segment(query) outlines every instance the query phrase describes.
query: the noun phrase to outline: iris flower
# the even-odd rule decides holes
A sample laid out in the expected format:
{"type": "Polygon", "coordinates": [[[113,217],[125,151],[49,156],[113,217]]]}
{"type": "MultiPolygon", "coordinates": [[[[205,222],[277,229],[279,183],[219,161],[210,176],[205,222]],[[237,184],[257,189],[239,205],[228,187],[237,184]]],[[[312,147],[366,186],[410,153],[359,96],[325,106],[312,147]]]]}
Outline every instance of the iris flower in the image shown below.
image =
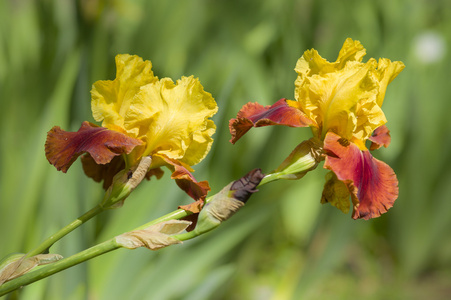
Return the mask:
{"type": "Polygon", "coordinates": [[[335,62],[329,62],[320,56],[315,49],[306,51],[296,64],[297,78],[295,82],[295,100],[281,99],[271,106],[263,106],[257,103],[247,103],[239,112],[236,119],[230,120],[231,142],[234,143],[253,127],[273,125],[281,125],[293,127],[311,127],[314,144],[320,144],[322,156],[325,161],[324,167],[332,172],[327,173],[321,203],[330,203],[346,213],[350,211],[351,201],[353,210],[352,217],[367,219],[378,217],[392,207],[398,195],[398,181],[394,172],[387,164],[373,157],[370,152],[382,146],[388,147],[391,138],[385,124],[387,120],[381,108],[388,84],[405,68],[403,62],[392,62],[384,57],[376,61],[373,57],[364,64],[362,59],[366,51],[359,41],[347,38],[335,62]],[[372,142],[368,150],[366,143],[369,139],[372,142]]]}
{"type": "Polygon", "coordinates": [[[103,123],[101,127],[85,121],[77,132],[67,132],[56,126],[49,130],[45,147],[47,160],[59,170],[66,172],[72,164],[80,155],[84,154],[81,159],[85,173],[96,181],[104,181],[103,185],[106,190],[111,184],[115,175],[120,171],[137,165],[143,157],[151,156],[151,164],[146,174],[147,180],[153,175],[160,179],[163,173],[160,167],[166,166],[173,172],[172,177],[183,190],[196,200],[204,197],[210,188],[207,181],[198,182],[193,178],[191,166],[200,162],[209,151],[213,141],[211,137],[215,131],[215,125],[210,118],[217,112],[217,105],[211,94],[204,90],[198,79],[192,77],[183,77],[175,83],[169,78],[158,79],[152,72],[152,65],[150,61],[144,61],[138,56],[122,54],[116,56],[116,76],[115,80],[98,81],[94,83],[91,92],[92,99],[91,106],[94,119],[103,123]]]}

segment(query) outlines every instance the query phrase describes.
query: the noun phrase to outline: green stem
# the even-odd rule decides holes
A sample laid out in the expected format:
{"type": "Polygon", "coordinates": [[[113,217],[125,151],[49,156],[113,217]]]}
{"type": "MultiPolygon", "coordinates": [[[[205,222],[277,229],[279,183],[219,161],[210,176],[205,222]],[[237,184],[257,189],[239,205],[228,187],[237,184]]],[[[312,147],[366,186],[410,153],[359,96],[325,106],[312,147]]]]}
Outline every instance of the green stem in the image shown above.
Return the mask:
{"type": "MultiPolygon", "coordinates": [[[[3,284],[0,288],[0,296],[10,292],[20,287],[34,282],[47,277],[68,268],[121,247],[117,243],[115,238],[114,238],[85,250],[74,255],[25,274],[17,278],[3,284]]],[[[28,253],[27,258],[41,253],[45,251],[57,241],[79,226],[104,210],[98,205],[50,237],[36,248],[28,253]]],[[[266,175],[260,183],[259,187],[275,180],[282,179],[295,179],[291,177],[296,173],[306,172],[316,166],[317,162],[311,157],[306,156],[298,158],[297,162],[287,167],[282,171],[266,175]]],[[[172,212],[147,223],[133,230],[140,230],[158,223],[175,219],[181,219],[193,213],[179,209],[172,212]]],[[[188,240],[196,237],[219,226],[219,223],[206,230],[197,230],[173,236],[173,237],[182,241],[188,240]]],[[[206,202],[212,199],[208,198],[206,202]]]]}
{"type": "MultiPolygon", "coordinates": [[[[172,235],[172,237],[181,241],[185,241],[191,239],[192,239],[205,233],[211,230],[200,232],[196,230],[192,230],[192,231],[176,235],[172,235]]],[[[210,229],[213,230],[214,228],[210,229]]]]}
{"type": "MultiPolygon", "coordinates": [[[[36,270],[32,271],[5,283],[0,288],[0,296],[4,295],[22,286],[27,285],[39,280],[98,256],[120,248],[115,239],[114,238],[107,241],[80,252],[69,257],[48,265],[43,266],[36,270]]],[[[32,252],[36,255],[40,253],[52,245],[57,239],[62,237],[94,216],[103,210],[98,206],[91,210],[64,228],[67,230],[61,230],[57,233],[48,239],[38,247],[28,254],[30,257],[32,252]]],[[[158,223],[170,220],[184,218],[192,213],[181,209],[179,209],[172,212],[145,224],[133,230],[139,230],[158,223]]]]}
{"type": "Polygon", "coordinates": [[[51,264],[43,266],[38,269],[25,274],[17,278],[7,282],[0,286],[0,296],[1,296],[13,291],[18,288],[42,279],[73,266],[81,263],[98,256],[119,248],[114,238],[107,241],[85,250],[74,255],[51,264]]]}
{"type": "MultiPolygon", "coordinates": [[[[152,225],[163,222],[171,220],[179,220],[192,214],[192,212],[183,210],[184,209],[178,209],[158,218],[153,220],[134,229],[133,230],[133,231],[137,230],[141,230],[146,228],[152,225]]],[[[212,198],[212,196],[205,198],[205,203],[208,203],[212,198]]]]}
{"type": "Polygon", "coordinates": [[[42,253],[46,251],[56,242],[75,229],[84,223],[98,214],[104,210],[98,205],[93,208],[66,226],[61,229],[57,232],[48,238],[37,247],[26,254],[26,257],[31,257],[42,253]]]}
{"type": "Polygon", "coordinates": [[[152,225],[166,221],[173,220],[177,219],[178,220],[192,214],[192,212],[186,211],[182,209],[179,209],[160,217],[140,226],[132,230],[132,231],[145,229],[146,228],[152,225]]]}

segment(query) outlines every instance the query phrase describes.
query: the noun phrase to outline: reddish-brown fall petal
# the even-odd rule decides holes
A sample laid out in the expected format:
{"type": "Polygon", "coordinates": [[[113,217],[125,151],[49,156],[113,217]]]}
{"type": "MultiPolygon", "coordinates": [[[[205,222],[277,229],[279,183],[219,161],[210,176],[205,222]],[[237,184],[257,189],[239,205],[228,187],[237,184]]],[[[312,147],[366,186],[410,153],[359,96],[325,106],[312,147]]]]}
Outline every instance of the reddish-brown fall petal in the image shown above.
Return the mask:
{"type": "MultiPolygon", "coordinates": [[[[95,181],[100,183],[103,179],[103,188],[106,190],[111,185],[113,178],[117,173],[125,168],[125,162],[121,156],[117,156],[112,159],[110,163],[103,165],[97,164],[89,154],[84,154],[81,158],[83,169],[86,175],[95,181]]],[[[149,169],[145,176],[146,180],[150,180],[152,176],[155,176],[158,180],[164,175],[164,171],[160,168],[149,169]]]]}
{"type": "MultiPolygon", "coordinates": [[[[176,160],[166,157],[162,155],[157,155],[160,157],[170,166],[173,172],[170,179],[175,179],[178,186],[184,191],[192,198],[196,201],[199,200],[204,200],[208,192],[211,190],[209,186],[208,181],[204,181],[198,182],[190,172],[188,166],[176,160]]],[[[196,213],[196,210],[191,212],[196,213]]]]}
{"type": "Polygon", "coordinates": [[[68,132],[63,130],[57,126],[54,127],[48,132],[45,147],[46,156],[49,162],[59,170],[66,172],[75,160],[83,153],[89,153],[93,159],[97,164],[108,164],[114,157],[124,153],[128,154],[137,146],[143,143],[141,140],[133,138],[125,134],[115,131],[107,129],[85,121],[77,132],[68,132]]]}
{"type": "Polygon", "coordinates": [[[177,208],[182,209],[184,209],[183,210],[192,212],[194,214],[199,213],[201,210],[204,204],[204,200],[202,199],[196,201],[186,205],[182,205],[177,208]]]}
{"type": "Polygon", "coordinates": [[[145,176],[147,180],[150,180],[152,176],[154,176],[158,179],[159,179],[164,175],[164,171],[160,168],[153,168],[155,169],[150,169],[146,174],[145,176]]]}
{"type": "Polygon", "coordinates": [[[311,125],[311,120],[306,117],[299,109],[292,107],[287,104],[286,99],[281,99],[271,106],[264,106],[257,103],[248,103],[242,107],[242,109],[237,113],[237,118],[229,120],[229,129],[232,137],[229,141],[233,144],[239,139],[248,131],[253,127],[258,127],[274,125],[282,125],[292,127],[305,127],[311,125]]]}
{"type": "MultiPolygon", "coordinates": [[[[194,213],[180,219],[181,220],[185,220],[193,223],[186,228],[187,233],[188,232],[194,230],[197,224],[199,213],[194,213]]],[[[182,205],[181,207],[178,208],[184,209],[182,205]]],[[[194,203],[198,202],[196,201],[197,202],[192,202],[194,203]]]]}
{"type": "Polygon", "coordinates": [[[103,179],[103,188],[106,190],[112,184],[113,178],[117,173],[125,168],[125,162],[121,156],[117,156],[112,159],[109,163],[101,165],[102,164],[97,164],[94,160],[89,154],[84,154],[81,158],[83,169],[86,175],[95,181],[100,183],[103,179]]]}
{"type": "Polygon", "coordinates": [[[388,129],[385,125],[383,125],[374,130],[372,136],[368,139],[372,142],[370,148],[371,151],[378,149],[383,146],[388,147],[391,141],[390,131],[388,129]]]}
{"type": "Polygon", "coordinates": [[[324,167],[334,172],[339,180],[346,184],[351,195],[354,208],[352,217],[355,219],[362,218],[367,220],[379,216],[393,206],[394,202],[398,196],[398,181],[394,172],[387,164],[372,157],[368,150],[360,150],[357,145],[353,144],[330,131],[326,136],[324,142],[324,149],[333,155],[327,155],[324,167]]]}

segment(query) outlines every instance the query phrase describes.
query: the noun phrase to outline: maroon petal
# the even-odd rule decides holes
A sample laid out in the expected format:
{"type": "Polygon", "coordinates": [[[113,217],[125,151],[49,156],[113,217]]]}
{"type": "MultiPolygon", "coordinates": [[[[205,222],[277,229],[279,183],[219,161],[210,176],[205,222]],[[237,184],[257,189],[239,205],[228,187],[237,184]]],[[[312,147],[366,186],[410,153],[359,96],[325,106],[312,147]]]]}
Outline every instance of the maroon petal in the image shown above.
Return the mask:
{"type": "Polygon", "coordinates": [[[115,131],[107,129],[85,121],[77,132],[68,132],[63,130],[57,126],[54,127],[48,132],[45,147],[46,156],[49,162],[59,170],[66,172],[75,160],[83,153],[89,153],[96,164],[108,164],[114,157],[124,153],[129,154],[136,146],[144,144],[141,140],[133,138],[125,134],[115,131]]]}
{"type": "Polygon", "coordinates": [[[368,150],[360,150],[357,145],[350,142],[331,132],[326,135],[324,142],[324,148],[327,154],[324,167],[334,172],[339,180],[345,183],[350,193],[354,208],[352,217],[355,219],[361,218],[366,219],[377,217],[386,212],[394,203],[398,196],[398,181],[394,172],[387,164],[372,157],[368,150]]]}
{"type": "MultiPolygon", "coordinates": [[[[109,163],[102,165],[97,164],[94,160],[89,154],[84,154],[81,158],[83,169],[86,175],[95,181],[100,183],[103,179],[103,188],[106,190],[112,184],[113,178],[117,173],[125,168],[125,162],[121,156],[117,156],[112,159],[109,163]]],[[[149,169],[145,176],[146,180],[150,180],[152,176],[155,176],[158,180],[164,175],[164,171],[160,168],[149,169]]]]}
{"type": "MultiPolygon", "coordinates": [[[[199,200],[204,200],[208,192],[211,190],[209,186],[208,181],[204,181],[198,182],[190,172],[190,167],[186,165],[179,161],[172,159],[166,157],[162,155],[157,155],[160,157],[170,166],[173,171],[171,178],[176,180],[177,185],[191,197],[196,201],[199,200]]],[[[196,210],[191,212],[196,213],[196,210]]]]}
{"type": "Polygon", "coordinates": [[[112,159],[109,163],[101,165],[102,164],[97,164],[94,160],[89,154],[84,154],[81,158],[83,169],[86,175],[95,181],[100,183],[103,179],[103,187],[106,191],[111,184],[112,184],[113,178],[117,173],[125,168],[125,162],[121,156],[117,156],[112,159]]]}
{"type": "Polygon", "coordinates": [[[248,131],[253,127],[258,127],[274,125],[282,125],[292,127],[304,127],[308,126],[312,123],[299,109],[292,107],[287,104],[286,99],[281,99],[271,106],[263,106],[257,103],[248,103],[242,107],[242,109],[237,113],[237,118],[229,120],[229,129],[232,136],[230,142],[233,144],[239,139],[248,131]]]}
{"type": "Polygon", "coordinates": [[[159,179],[164,175],[164,171],[160,168],[153,168],[155,169],[150,169],[145,175],[147,180],[150,180],[152,176],[154,176],[158,179],[159,179]]]}
{"type": "Polygon", "coordinates": [[[385,125],[383,125],[374,130],[374,131],[372,135],[368,140],[372,141],[370,148],[371,151],[378,149],[383,146],[388,147],[391,141],[390,131],[388,129],[385,125]]]}

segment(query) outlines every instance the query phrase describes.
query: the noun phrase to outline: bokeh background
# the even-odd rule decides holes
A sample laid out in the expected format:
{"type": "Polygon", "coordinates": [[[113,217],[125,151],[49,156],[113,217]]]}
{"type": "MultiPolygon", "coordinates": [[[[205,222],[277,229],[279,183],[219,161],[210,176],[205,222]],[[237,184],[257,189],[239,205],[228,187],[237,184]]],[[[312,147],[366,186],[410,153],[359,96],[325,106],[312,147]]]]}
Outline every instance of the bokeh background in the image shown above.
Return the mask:
{"type": "MultiPolygon", "coordinates": [[[[214,146],[207,158],[194,169],[197,180],[209,180],[214,192],[256,167],[270,172],[303,140],[309,137],[309,130],[280,127],[254,129],[234,146],[229,143],[228,121],[249,100],[268,105],[283,97],[294,98],[295,63],[304,51],[313,47],[330,61],[334,61],[346,37],[360,40],[369,54],[363,59],[384,57],[405,62],[406,68],[388,88],[384,107],[392,137],[390,148],[378,150],[374,155],[392,166],[399,177],[400,195],[393,208],[381,217],[370,221],[355,221],[332,206],[319,204],[325,172],[321,167],[298,181],[277,182],[263,187],[239,213],[215,231],[191,241],[156,252],[140,249],[132,251],[118,250],[28,286],[20,294],[21,299],[349,299],[446,299],[451,293],[451,83],[451,3],[447,0],[348,0],[340,1],[288,0],[216,1],[210,0],[132,1],[0,0],[0,257],[15,251],[25,252],[96,204],[102,197],[101,186],[85,177],[78,161],[66,174],[59,172],[44,159],[44,144],[47,132],[54,124],[68,130],[77,130],[83,120],[93,121],[90,111],[90,87],[96,80],[115,79],[114,56],[119,53],[135,54],[152,61],[155,75],[175,79],[194,74],[216,99],[220,112],[214,117],[217,127],[214,146]]],[[[64,238],[51,251],[67,256],[152,220],[190,201],[170,179],[167,170],[164,179],[142,183],[121,209],[108,211],[64,238]]]]}

